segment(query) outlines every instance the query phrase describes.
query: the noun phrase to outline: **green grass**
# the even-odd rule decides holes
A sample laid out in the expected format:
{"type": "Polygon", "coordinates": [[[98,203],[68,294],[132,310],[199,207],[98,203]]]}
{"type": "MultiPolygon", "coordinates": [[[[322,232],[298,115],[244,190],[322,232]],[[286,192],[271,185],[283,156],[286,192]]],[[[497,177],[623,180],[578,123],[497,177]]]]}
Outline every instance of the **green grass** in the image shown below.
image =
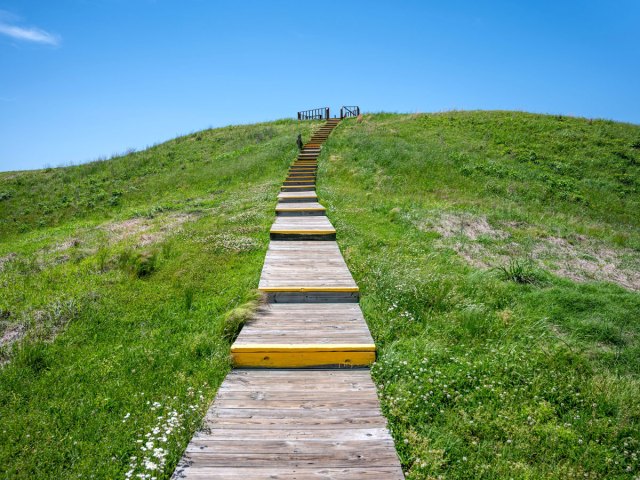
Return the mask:
{"type": "Polygon", "coordinates": [[[640,243],[640,151],[634,146],[640,136],[640,127],[610,122],[506,112],[455,112],[423,115],[366,115],[361,122],[345,121],[331,136],[321,156],[318,194],[337,230],[340,246],[362,292],[362,306],[380,352],[373,372],[408,479],[462,478],[637,478],[640,471],[640,294],[613,283],[637,280],[640,243]],[[623,275],[589,270],[605,253],[623,275]]]}
{"type": "MultiPolygon", "coordinates": [[[[338,231],[338,242],[362,292],[361,303],[380,352],[372,372],[408,479],[463,478],[636,478],[640,473],[640,242],[640,127],[606,121],[506,112],[452,112],[432,115],[370,115],[342,122],[327,142],[320,159],[319,195],[338,231]]],[[[229,368],[229,343],[257,300],[255,290],[264,256],[278,188],[295,153],[296,122],[281,122],[204,131],[139,152],[83,166],[0,175],[0,331],[22,337],[0,355],[0,478],[116,478],[146,471],[167,479],[229,368]],[[162,463],[144,448],[149,433],[165,462],[160,470],[145,469],[144,459],[162,463]]],[[[313,124],[303,123],[302,134],[307,139],[313,124]]]]}
{"type": "MultiPolygon", "coordinates": [[[[0,350],[0,421],[0,478],[122,478],[129,469],[168,478],[229,368],[229,343],[245,311],[253,304],[279,185],[296,150],[297,122],[281,121],[267,124],[211,130],[176,139],[142,152],[81,166],[40,171],[0,174],[0,192],[8,192],[0,202],[0,333],[19,332],[23,339],[0,350]],[[145,449],[150,434],[158,456],[145,449]]],[[[303,134],[308,136],[312,124],[303,124],[303,134]]]]}

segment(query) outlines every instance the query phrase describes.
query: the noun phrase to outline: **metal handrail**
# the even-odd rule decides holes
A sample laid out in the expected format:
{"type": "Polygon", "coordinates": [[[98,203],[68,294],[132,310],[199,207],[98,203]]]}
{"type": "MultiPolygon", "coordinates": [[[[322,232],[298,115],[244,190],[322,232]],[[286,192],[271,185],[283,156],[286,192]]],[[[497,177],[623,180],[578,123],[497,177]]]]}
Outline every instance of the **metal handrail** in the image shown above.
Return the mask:
{"type": "Polygon", "coordinates": [[[330,119],[330,111],[329,107],[323,107],[321,108],[312,109],[304,111],[299,111],[297,115],[298,115],[298,120],[305,120],[326,119],[330,119]]]}
{"type": "Polygon", "coordinates": [[[349,117],[356,117],[360,115],[360,107],[358,106],[342,106],[340,110],[340,117],[341,119],[349,117]]]}

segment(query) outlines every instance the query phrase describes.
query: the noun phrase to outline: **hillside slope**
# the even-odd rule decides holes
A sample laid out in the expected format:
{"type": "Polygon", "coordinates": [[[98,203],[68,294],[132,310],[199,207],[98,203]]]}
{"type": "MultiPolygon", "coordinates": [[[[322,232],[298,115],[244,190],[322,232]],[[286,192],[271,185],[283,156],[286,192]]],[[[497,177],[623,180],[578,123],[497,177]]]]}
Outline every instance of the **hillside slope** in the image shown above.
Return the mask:
{"type": "Polygon", "coordinates": [[[343,123],[328,141],[321,157],[318,192],[339,234],[337,239],[362,292],[362,307],[380,351],[374,373],[408,478],[634,478],[639,474],[640,438],[640,240],[640,127],[618,123],[507,112],[453,112],[433,115],[375,115],[343,123]]]}
{"type": "MultiPolygon", "coordinates": [[[[235,322],[252,302],[266,248],[276,194],[291,158],[295,156],[296,121],[282,121],[265,124],[210,130],[175,139],[142,152],[76,167],[0,174],[0,334],[2,338],[0,377],[0,469],[1,478],[120,478],[131,469],[134,473],[171,471],[228,369],[229,338],[235,322]],[[142,449],[153,435],[157,451],[142,455],[142,449]]],[[[304,124],[302,133],[308,136],[313,124],[304,124]]]]}
{"type": "MultiPolygon", "coordinates": [[[[338,232],[338,242],[362,292],[362,306],[380,352],[373,371],[408,478],[634,478],[640,471],[640,127],[611,122],[505,112],[452,112],[420,115],[370,115],[342,122],[327,142],[319,161],[318,194],[338,232]]],[[[236,323],[250,311],[267,244],[276,193],[295,154],[295,137],[300,129],[306,141],[315,123],[281,122],[204,131],[118,158],[76,167],[0,174],[0,361],[0,476],[15,478],[113,478],[143,474],[167,479],[227,370],[229,343],[236,323]]]]}

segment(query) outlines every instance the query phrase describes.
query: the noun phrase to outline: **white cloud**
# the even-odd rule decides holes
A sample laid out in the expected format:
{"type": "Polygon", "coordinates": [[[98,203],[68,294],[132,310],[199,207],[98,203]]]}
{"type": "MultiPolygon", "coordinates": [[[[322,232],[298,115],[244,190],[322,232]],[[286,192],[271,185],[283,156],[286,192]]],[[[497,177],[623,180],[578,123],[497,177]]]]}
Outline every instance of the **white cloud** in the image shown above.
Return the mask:
{"type": "Polygon", "coordinates": [[[58,46],[61,40],[59,36],[34,27],[21,27],[13,24],[18,18],[8,12],[0,10],[0,35],[4,35],[16,40],[45,44],[54,46],[58,46]]]}

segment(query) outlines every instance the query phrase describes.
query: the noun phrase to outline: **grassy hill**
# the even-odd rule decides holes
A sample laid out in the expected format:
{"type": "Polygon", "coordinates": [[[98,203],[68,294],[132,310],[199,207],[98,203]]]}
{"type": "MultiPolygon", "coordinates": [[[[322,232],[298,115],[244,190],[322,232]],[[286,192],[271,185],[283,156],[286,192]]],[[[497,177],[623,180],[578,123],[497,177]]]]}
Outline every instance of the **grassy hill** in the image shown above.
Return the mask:
{"type": "MultiPolygon", "coordinates": [[[[635,478],[640,469],[640,127],[612,122],[508,112],[454,112],[422,115],[371,115],[343,122],[330,137],[320,158],[318,194],[338,232],[338,242],[362,292],[362,306],[380,352],[373,372],[408,478],[635,478]]],[[[112,160],[63,169],[0,174],[0,319],[3,342],[0,380],[0,473],[11,478],[115,477],[145,471],[143,446],[150,434],[162,448],[154,461],[167,478],[228,368],[228,347],[234,324],[253,305],[278,187],[294,154],[298,128],[307,139],[314,123],[282,122],[205,131],[112,160]]]]}

